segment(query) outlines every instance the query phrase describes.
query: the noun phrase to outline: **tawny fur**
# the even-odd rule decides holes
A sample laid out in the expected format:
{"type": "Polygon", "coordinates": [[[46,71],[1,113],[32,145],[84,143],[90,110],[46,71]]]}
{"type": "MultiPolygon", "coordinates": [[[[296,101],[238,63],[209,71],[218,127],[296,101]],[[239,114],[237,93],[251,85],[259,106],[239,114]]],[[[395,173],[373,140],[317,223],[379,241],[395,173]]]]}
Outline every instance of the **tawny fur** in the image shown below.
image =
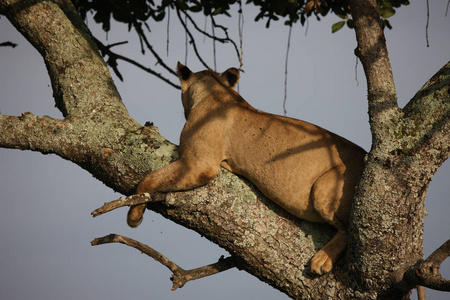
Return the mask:
{"type": "MultiPolygon", "coordinates": [[[[182,88],[182,100],[187,120],[180,137],[180,159],[163,168],[148,174],[140,184],[136,193],[147,193],[177,191],[191,189],[204,185],[216,177],[220,166],[245,177],[255,184],[266,196],[292,214],[300,218],[314,222],[328,222],[338,229],[336,235],[311,259],[311,270],[318,274],[330,271],[334,263],[347,245],[347,227],[352,198],[364,164],[365,151],[349,141],[315,125],[303,121],[262,112],[253,108],[233,89],[239,79],[239,71],[232,67],[220,75],[208,70],[196,73],[191,72],[186,66],[178,63],[178,73],[182,88]]],[[[134,228],[141,223],[146,204],[129,208],[127,223],[134,228]]]]}

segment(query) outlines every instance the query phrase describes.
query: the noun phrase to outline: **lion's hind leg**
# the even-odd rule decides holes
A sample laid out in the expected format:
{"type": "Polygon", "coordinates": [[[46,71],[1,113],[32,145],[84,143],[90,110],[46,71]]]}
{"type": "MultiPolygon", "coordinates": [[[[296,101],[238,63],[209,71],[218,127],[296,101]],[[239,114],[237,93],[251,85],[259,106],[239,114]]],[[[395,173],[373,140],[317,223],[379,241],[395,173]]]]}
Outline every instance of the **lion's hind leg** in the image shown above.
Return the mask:
{"type": "Polygon", "coordinates": [[[346,181],[345,174],[345,167],[336,167],[323,174],[314,184],[312,188],[311,195],[315,209],[322,217],[326,221],[338,229],[338,231],[332,239],[320,250],[314,256],[311,261],[311,270],[318,274],[322,274],[331,271],[333,265],[340,255],[346,248],[348,239],[347,228],[349,213],[354,190],[354,183],[346,181]]]}
{"type": "Polygon", "coordinates": [[[331,240],[320,250],[315,254],[311,260],[311,270],[315,273],[320,275],[328,272],[332,270],[333,265],[343,251],[346,247],[347,243],[347,232],[339,230],[331,240]]]}

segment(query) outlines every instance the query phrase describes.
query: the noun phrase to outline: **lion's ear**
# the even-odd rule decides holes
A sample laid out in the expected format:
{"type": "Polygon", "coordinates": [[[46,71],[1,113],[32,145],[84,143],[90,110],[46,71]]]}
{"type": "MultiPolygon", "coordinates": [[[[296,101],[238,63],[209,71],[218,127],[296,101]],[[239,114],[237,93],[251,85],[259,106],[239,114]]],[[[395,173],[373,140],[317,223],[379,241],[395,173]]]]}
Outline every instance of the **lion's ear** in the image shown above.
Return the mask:
{"type": "Polygon", "coordinates": [[[177,64],[177,73],[179,77],[180,81],[184,81],[188,80],[192,72],[188,67],[184,65],[179,62],[177,64]]]}
{"type": "Polygon", "coordinates": [[[188,67],[178,62],[177,65],[177,73],[181,84],[181,88],[183,92],[187,90],[194,79],[195,76],[193,76],[194,74],[188,67]]]}
{"type": "Polygon", "coordinates": [[[235,88],[240,77],[239,70],[235,68],[230,68],[221,74],[221,77],[228,86],[233,89],[235,88]]]}

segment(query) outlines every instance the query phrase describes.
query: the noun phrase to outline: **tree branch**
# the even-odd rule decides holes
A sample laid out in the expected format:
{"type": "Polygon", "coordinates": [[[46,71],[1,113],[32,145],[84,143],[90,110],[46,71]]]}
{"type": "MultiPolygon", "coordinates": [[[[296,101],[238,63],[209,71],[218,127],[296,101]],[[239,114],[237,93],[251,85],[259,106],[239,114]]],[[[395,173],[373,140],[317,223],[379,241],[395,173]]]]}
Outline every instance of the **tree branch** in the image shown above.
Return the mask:
{"type": "Polygon", "coordinates": [[[63,143],[67,143],[69,138],[66,134],[66,130],[70,125],[64,120],[59,120],[46,116],[40,117],[28,112],[29,113],[23,113],[20,117],[14,116],[0,115],[0,122],[1,126],[0,135],[0,146],[6,148],[12,148],[24,150],[32,150],[39,151],[43,153],[61,153],[62,147],[66,147],[68,145],[62,145],[63,143]]]}
{"type": "Polygon", "coordinates": [[[14,48],[18,45],[17,44],[9,41],[5,42],[0,43],[0,47],[6,47],[8,46],[14,48]]]}
{"type": "MultiPolygon", "coordinates": [[[[189,20],[197,31],[207,37],[215,41],[217,41],[222,43],[231,42],[236,52],[236,54],[240,63],[240,67],[242,67],[243,63],[241,55],[239,51],[239,49],[235,42],[229,37],[228,32],[226,27],[219,25],[216,24],[214,18],[212,18],[213,26],[216,28],[220,28],[223,32],[225,34],[225,38],[220,38],[214,35],[212,35],[205,31],[199,28],[198,26],[192,18],[186,11],[182,10],[182,12],[189,20]]],[[[184,22],[182,22],[180,17],[181,24],[182,23],[185,28],[185,30],[187,30],[187,26],[185,26],[184,22]]]]}
{"type": "Polygon", "coordinates": [[[142,24],[137,22],[133,23],[135,29],[140,39],[143,40],[146,46],[151,52],[157,60],[158,63],[165,69],[172,74],[176,76],[177,76],[176,72],[171,68],[165,64],[158,54],[153,48],[151,44],[149,43],[147,38],[142,29],[142,24]]]}
{"type": "Polygon", "coordinates": [[[192,46],[197,57],[206,69],[211,69],[202,58],[198,51],[195,41],[195,40],[192,34],[189,30],[186,23],[183,20],[180,13],[180,9],[177,7],[176,6],[176,10],[178,18],[180,22],[184,28],[190,39],[191,43],[192,46]]]}
{"type": "Polygon", "coordinates": [[[403,109],[404,116],[404,121],[398,132],[403,137],[401,141],[403,146],[402,151],[409,155],[416,155],[417,165],[421,164],[424,169],[429,168],[429,164],[434,164],[439,166],[449,157],[450,151],[450,64],[449,61],[422,87],[403,109]],[[423,159],[424,155],[428,159],[423,159]]]}
{"type": "Polygon", "coordinates": [[[132,206],[146,203],[164,201],[165,199],[164,194],[159,194],[164,197],[158,197],[152,198],[149,193],[145,193],[141,194],[137,194],[126,197],[122,197],[116,200],[106,203],[101,207],[93,211],[91,214],[94,218],[100,215],[111,211],[117,208],[128,206],[132,206]]]}
{"type": "Polygon", "coordinates": [[[104,58],[107,54],[109,58],[107,62],[110,67],[112,67],[117,76],[123,81],[123,79],[117,67],[118,65],[117,60],[122,60],[135,66],[146,72],[151,74],[155,76],[173,87],[177,89],[181,89],[180,85],[174,83],[167,78],[166,78],[152,69],[141,64],[129,58],[116,53],[111,50],[111,47],[115,46],[116,44],[106,46],[94,37],[95,41],[104,58]]]}
{"type": "Polygon", "coordinates": [[[448,240],[435,251],[424,261],[420,261],[415,265],[409,268],[405,273],[402,280],[405,283],[412,287],[418,285],[437,290],[444,291],[450,291],[450,280],[443,278],[439,271],[441,265],[444,260],[450,256],[450,240],[448,240]]]}
{"type": "Polygon", "coordinates": [[[400,129],[405,123],[404,114],[397,104],[397,98],[391,66],[376,0],[349,0],[358,44],[355,53],[361,61],[366,76],[369,111],[369,120],[372,136],[372,147],[367,157],[366,165],[356,191],[350,220],[347,259],[349,273],[361,289],[379,291],[379,295],[403,294],[407,291],[395,285],[402,276],[403,267],[411,265],[423,256],[423,228],[425,212],[424,205],[425,193],[432,176],[433,170],[437,169],[437,165],[423,173],[411,166],[411,157],[401,151],[403,142],[400,129]],[[409,245],[406,250],[398,245],[409,245]],[[386,258],[395,257],[395,262],[386,258]],[[389,190],[385,187],[396,187],[389,190]]]}
{"type": "Polygon", "coordinates": [[[232,257],[225,258],[221,257],[217,263],[194,269],[188,270],[183,269],[159,252],[148,246],[130,238],[115,234],[111,234],[104,237],[94,239],[91,243],[92,246],[110,243],[121,243],[134,248],[138,250],[159,262],[173,272],[171,279],[173,282],[172,291],[173,291],[184,286],[187,282],[205,277],[236,267],[235,259],[232,257]]]}
{"type": "MultiPolygon", "coordinates": [[[[75,11],[70,1],[57,0],[40,2],[17,0],[0,0],[0,7],[19,31],[27,37],[43,56],[52,81],[53,89],[68,126],[49,132],[49,136],[67,130],[66,141],[60,144],[64,157],[79,165],[108,186],[125,195],[133,194],[137,184],[148,171],[158,169],[178,158],[177,148],[159,135],[157,128],[152,126],[141,126],[129,116],[118,94],[106,65],[80,17],[75,11]]],[[[319,278],[311,278],[308,273],[308,262],[317,250],[329,240],[334,232],[329,226],[304,222],[295,218],[267,199],[236,176],[221,169],[219,177],[205,187],[191,191],[167,194],[166,205],[151,205],[152,209],[172,220],[194,230],[227,250],[241,262],[243,269],[295,298],[329,294],[341,296],[347,289],[334,278],[339,269],[319,278]]],[[[6,127],[3,121],[0,126],[6,127]]]]}
{"type": "Polygon", "coordinates": [[[391,129],[399,112],[397,102],[397,98],[391,66],[387,50],[386,42],[377,8],[377,0],[351,0],[350,2],[352,15],[354,20],[355,32],[358,44],[355,53],[361,61],[365,72],[367,82],[369,109],[369,118],[373,141],[373,147],[380,149],[378,155],[390,152],[386,149],[394,137],[391,129]]]}
{"type": "Polygon", "coordinates": [[[128,117],[126,109],[114,84],[106,64],[99,54],[98,49],[90,33],[71,2],[66,0],[40,1],[30,1],[6,0],[2,2],[6,16],[17,29],[27,38],[43,57],[49,74],[57,108],[62,112],[63,116],[68,116],[82,118],[98,117],[101,113],[118,115],[121,120],[128,117]],[[64,52],[64,58],[60,54],[64,52]]]}

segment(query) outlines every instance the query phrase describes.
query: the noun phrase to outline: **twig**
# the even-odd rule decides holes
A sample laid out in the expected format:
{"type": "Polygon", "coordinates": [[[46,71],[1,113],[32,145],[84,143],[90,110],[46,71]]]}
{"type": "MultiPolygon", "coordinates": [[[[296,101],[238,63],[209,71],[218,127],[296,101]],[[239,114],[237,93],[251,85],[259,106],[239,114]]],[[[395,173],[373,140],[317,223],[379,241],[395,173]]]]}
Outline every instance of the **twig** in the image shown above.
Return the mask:
{"type": "MultiPolygon", "coordinates": [[[[188,37],[189,37],[188,34],[186,27],[187,29],[187,25],[185,27],[185,60],[184,64],[187,65],[188,53],[189,48],[188,45],[189,40],[188,37]]],[[[185,24],[187,24],[187,19],[187,15],[185,15],[185,24]]],[[[178,18],[180,18],[179,13],[178,15],[178,10],[177,12],[178,18]]],[[[181,23],[183,24],[182,21],[181,23]]]]}
{"type": "Polygon", "coordinates": [[[212,264],[194,269],[189,270],[185,270],[179,267],[176,272],[172,275],[171,279],[173,283],[172,290],[175,290],[182,287],[189,281],[195,280],[222,272],[234,267],[236,267],[236,263],[234,257],[228,257],[224,259],[222,255],[217,262],[212,264]]]}
{"type": "Polygon", "coordinates": [[[142,24],[138,22],[134,22],[134,27],[140,39],[144,42],[146,46],[150,51],[156,59],[158,63],[159,64],[169,72],[176,76],[178,76],[176,72],[171,68],[167,66],[158,54],[153,48],[151,44],[149,43],[147,38],[142,29],[142,24]]]}
{"type": "Polygon", "coordinates": [[[283,106],[284,116],[288,115],[287,114],[286,106],[287,96],[287,87],[288,69],[288,62],[290,46],[291,36],[292,29],[292,25],[290,25],[288,37],[286,54],[285,61],[285,74],[284,89],[284,93],[283,106]]]}
{"type": "Polygon", "coordinates": [[[14,48],[18,45],[17,44],[9,41],[5,42],[0,43],[0,47],[4,47],[8,46],[14,48]]]}
{"type": "Polygon", "coordinates": [[[211,22],[212,26],[211,25],[212,33],[213,37],[214,37],[212,41],[213,41],[213,51],[214,67],[214,71],[217,72],[216,52],[216,41],[215,36],[216,38],[215,31],[215,27],[216,27],[214,19],[212,15],[209,17],[211,18],[211,22]]]}
{"type": "MultiPolygon", "coordinates": [[[[243,65],[242,60],[241,54],[238,47],[234,41],[234,40],[229,37],[227,29],[223,26],[221,26],[215,23],[215,21],[211,15],[212,22],[213,34],[213,35],[210,34],[204,30],[200,29],[193,19],[192,18],[187,12],[183,11],[181,11],[194,27],[199,33],[203,34],[205,38],[207,37],[213,40],[214,41],[212,42],[217,41],[221,43],[225,43],[230,42],[233,46],[236,52],[236,54],[240,63],[240,68],[243,65]],[[225,34],[225,38],[221,38],[216,36],[214,33],[214,28],[220,28],[223,32],[225,34]]],[[[241,45],[241,49],[242,51],[242,47],[241,45]]]]}
{"type": "Polygon", "coordinates": [[[429,47],[428,28],[429,30],[429,2],[428,0],[426,1],[427,7],[427,15],[426,30],[426,39],[427,47],[429,47]]]}
{"type": "Polygon", "coordinates": [[[410,286],[414,286],[418,285],[441,291],[450,291],[450,280],[443,278],[439,271],[440,266],[445,259],[450,256],[450,240],[447,240],[444,244],[435,251],[424,261],[420,261],[416,264],[408,269],[403,276],[403,280],[410,286]]]}
{"type": "MultiPolygon", "coordinates": [[[[194,51],[197,57],[204,67],[208,69],[211,69],[201,57],[201,56],[198,51],[195,41],[195,40],[193,36],[189,30],[185,21],[183,21],[183,20],[180,13],[180,9],[177,7],[176,6],[176,10],[178,18],[180,22],[184,28],[187,35],[188,35],[192,45],[194,51]]],[[[187,15],[188,14],[184,15],[187,16],[187,15]]]]}
{"type": "Polygon", "coordinates": [[[238,20],[239,38],[239,46],[240,52],[238,56],[240,61],[240,68],[238,69],[241,69],[243,65],[243,41],[244,21],[244,17],[242,7],[242,1],[238,1],[239,5],[239,16],[238,20]]]}
{"type": "Polygon", "coordinates": [[[426,300],[426,298],[425,287],[421,286],[417,286],[416,291],[417,289],[417,296],[418,300],[426,300]]]}
{"type": "Polygon", "coordinates": [[[104,237],[94,239],[91,243],[92,246],[110,243],[122,243],[138,250],[159,262],[173,272],[171,279],[173,283],[172,291],[182,287],[189,281],[190,281],[208,276],[227,270],[236,266],[235,258],[231,257],[225,258],[221,257],[217,263],[212,264],[202,267],[190,270],[185,270],[156,250],[148,246],[130,238],[115,234],[111,234],[104,237]]]}
{"type": "Polygon", "coordinates": [[[108,62],[118,76],[117,64],[117,60],[122,60],[135,66],[143,70],[144,71],[153,75],[167,83],[173,87],[181,90],[181,87],[150,68],[146,67],[143,65],[129,58],[113,52],[110,48],[114,46],[121,45],[127,42],[123,42],[112,44],[107,46],[102,43],[98,39],[94,38],[95,41],[103,57],[107,55],[109,56],[108,62]]]}
{"type": "Polygon", "coordinates": [[[126,197],[122,197],[116,200],[106,203],[101,207],[95,210],[90,214],[95,217],[121,207],[126,206],[130,206],[152,202],[157,202],[164,201],[164,199],[159,197],[151,197],[149,193],[145,193],[141,194],[138,194],[126,197]]]}
{"type": "Polygon", "coordinates": [[[168,7],[167,12],[168,10],[168,15],[167,24],[166,33],[167,37],[166,42],[166,56],[169,56],[169,42],[170,26],[170,7],[168,7]]]}

